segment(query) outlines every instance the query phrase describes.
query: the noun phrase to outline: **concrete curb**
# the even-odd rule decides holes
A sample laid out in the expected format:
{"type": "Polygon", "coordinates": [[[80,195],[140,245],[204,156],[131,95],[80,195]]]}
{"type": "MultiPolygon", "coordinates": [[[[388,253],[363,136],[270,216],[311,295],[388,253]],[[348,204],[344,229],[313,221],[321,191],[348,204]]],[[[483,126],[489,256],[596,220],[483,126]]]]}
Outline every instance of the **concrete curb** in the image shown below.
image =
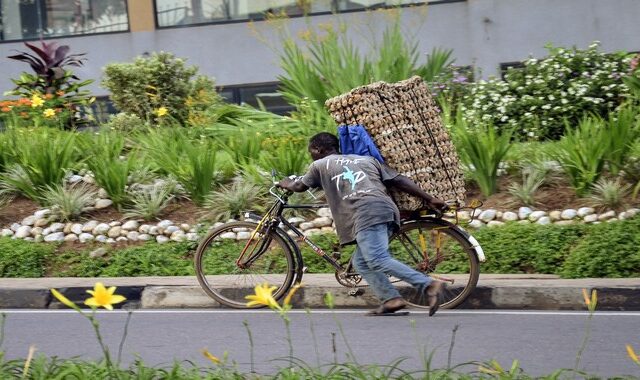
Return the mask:
{"type": "MultiPolygon", "coordinates": [[[[142,278],[52,278],[30,279],[0,279],[0,309],[56,309],[67,308],[51,296],[49,289],[56,288],[75,303],[80,304],[88,297],[86,290],[91,289],[97,280],[108,286],[118,286],[117,293],[126,296],[127,302],[117,306],[128,309],[217,308],[221,306],[202,291],[194,277],[147,277],[142,278]]],[[[598,290],[598,310],[640,310],[640,278],[618,279],[588,279],[564,280],[549,275],[482,275],[475,291],[459,309],[514,309],[547,310],[585,310],[581,289],[598,290]]],[[[355,297],[349,295],[349,289],[341,286],[328,274],[305,275],[303,282],[304,286],[294,297],[293,304],[295,308],[326,308],[323,299],[325,293],[331,292],[334,296],[336,308],[372,308],[379,303],[368,289],[364,287],[364,294],[355,297]]]]}

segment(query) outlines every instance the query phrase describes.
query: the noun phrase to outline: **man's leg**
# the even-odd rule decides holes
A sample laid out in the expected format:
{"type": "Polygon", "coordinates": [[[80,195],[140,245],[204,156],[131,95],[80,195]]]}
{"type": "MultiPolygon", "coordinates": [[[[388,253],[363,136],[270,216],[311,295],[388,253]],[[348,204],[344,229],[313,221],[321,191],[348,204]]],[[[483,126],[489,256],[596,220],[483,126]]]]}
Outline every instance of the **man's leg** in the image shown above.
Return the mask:
{"type": "Polygon", "coordinates": [[[359,242],[353,254],[352,262],[356,270],[365,280],[369,285],[375,294],[383,303],[392,299],[399,298],[400,294],[396,288],[391,283],[385,273],[371,269],[361,250],[360,244],[359,242]]]}
{"type": "MultiPolygon", "coordinates": [[[[432,279],[424,274],[415,270],[404,264],[392,258],[389,251],[388,225],[385,222],[365,229],[357,233],[356,238],[359,252],[369,271],[375,273],[382,274],[382,276],[377,276],[375,280],[380,288],[386,291],[387,287],[393,288],[398,295],[400,294],[391,283],[386,274],[393,276],[410,284],[421,293],[431,284],[432,279]]],[[[366,281],[370,281],[362,274],[366,281]]]]}

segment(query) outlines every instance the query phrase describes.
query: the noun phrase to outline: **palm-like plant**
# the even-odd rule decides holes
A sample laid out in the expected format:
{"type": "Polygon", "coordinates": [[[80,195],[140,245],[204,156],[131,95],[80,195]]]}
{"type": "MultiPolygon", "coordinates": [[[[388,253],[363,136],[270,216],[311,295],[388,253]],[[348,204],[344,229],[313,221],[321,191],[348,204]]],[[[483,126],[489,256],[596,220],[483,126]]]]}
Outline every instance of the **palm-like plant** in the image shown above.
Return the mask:
{"type": "Polygon", "coordinates": [[[621,183],[619,179],[613,180],[602,178],[592,187],[592,192],[589,198],[592,204],[598,207],[612,209],[618,209],[623,205],[624,199],[629,193],[632,185],[621,183]]]}

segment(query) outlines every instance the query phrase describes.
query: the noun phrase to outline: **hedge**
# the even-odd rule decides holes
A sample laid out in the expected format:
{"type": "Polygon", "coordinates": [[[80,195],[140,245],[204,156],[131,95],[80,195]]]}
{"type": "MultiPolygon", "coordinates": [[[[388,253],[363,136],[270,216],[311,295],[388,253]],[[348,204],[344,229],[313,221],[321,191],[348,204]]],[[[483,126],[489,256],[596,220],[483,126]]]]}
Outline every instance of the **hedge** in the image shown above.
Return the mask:
{"type": "MultiPolygon", "coordinates": [[[[566,278],[603,277],[640,277],[640,217],[629,220],[597,224],[578,224],[565,226],[528,224],[524,225],[515,223],[495,228],[483,228],[472,232],[482,246],[487,256],[487,261],[481,265],[481,273],[523,273],[556,274],[566,278]]],[[[191,242],[160,245],[153,243],[126,248],[104,247],[108,250],[103,257],[91,258],[89,254],[99,246],[89,247],[81,251],[49,245],[2,238],[0,242],[0,277],[87,276],[93,277],[136,276],[194,276],[192,261],[196,244],[191,242]]],[[[304,248],[303,255],[309,273],[327,273],[332,271],[331,267],[308,248],[304,248]]],[[[334,237],[327,235],[313,238],[316,243],[330,251],[334,237]]],[[[228,255],[220,255],[220,273],[224,273],[228,263],[228,255]]],[[[347,248],[343,260],[347,259],[353,248],[347,248]]]]}

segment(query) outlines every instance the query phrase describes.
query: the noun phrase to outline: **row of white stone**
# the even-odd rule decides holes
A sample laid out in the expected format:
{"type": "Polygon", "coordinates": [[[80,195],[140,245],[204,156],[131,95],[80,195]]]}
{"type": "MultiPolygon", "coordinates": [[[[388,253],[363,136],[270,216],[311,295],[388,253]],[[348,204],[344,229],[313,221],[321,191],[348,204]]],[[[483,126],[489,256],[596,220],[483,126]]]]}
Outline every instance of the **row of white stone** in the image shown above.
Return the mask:
{"type": "MultiPolygon", "coordinates": [[[[31,216],[0,231],[1,236],[40,242],[63,242],[67,241],[85,243],[94,241],[108,243],[146,241],[154,240],[161,244],[173,241],[197,241],[199,237],[196,226],[185,224],[175,224],[170,220],[163,220],[156,224],[143,224],[134,220],[119,222],[102,223],[92,220],[85,223],[48,223],[47,216],[52,212],[46,209],[37,211],[31,216]]],[[[492,209],[476,210],[468,225],[473,228],[500,226],[509,222],[547,224],[596,223],[627,219],[640,213],[640,209],[632,208],[620,213],[613,211],[597,214],[595,209],[589,207],[550,211],[535,211],[527,207],[522,207],[516,212],[503,212],[492,209]]],[[[335,232],[330,210],[325,208],[317,210],[317,216],[310,220],[299,217],[293,217],[288,220],[300,229],[306,236],[335,232]]],[[[241,228],[225,234],[223,238],[243,240],[249,237],[249,231],[241,228]]],[[[469,211],[458,211],[458,219],[469,222],[472,216],[469,211]]],[[[210,228],[216,228],[224,223],[216,223],[210,228]]]]}

